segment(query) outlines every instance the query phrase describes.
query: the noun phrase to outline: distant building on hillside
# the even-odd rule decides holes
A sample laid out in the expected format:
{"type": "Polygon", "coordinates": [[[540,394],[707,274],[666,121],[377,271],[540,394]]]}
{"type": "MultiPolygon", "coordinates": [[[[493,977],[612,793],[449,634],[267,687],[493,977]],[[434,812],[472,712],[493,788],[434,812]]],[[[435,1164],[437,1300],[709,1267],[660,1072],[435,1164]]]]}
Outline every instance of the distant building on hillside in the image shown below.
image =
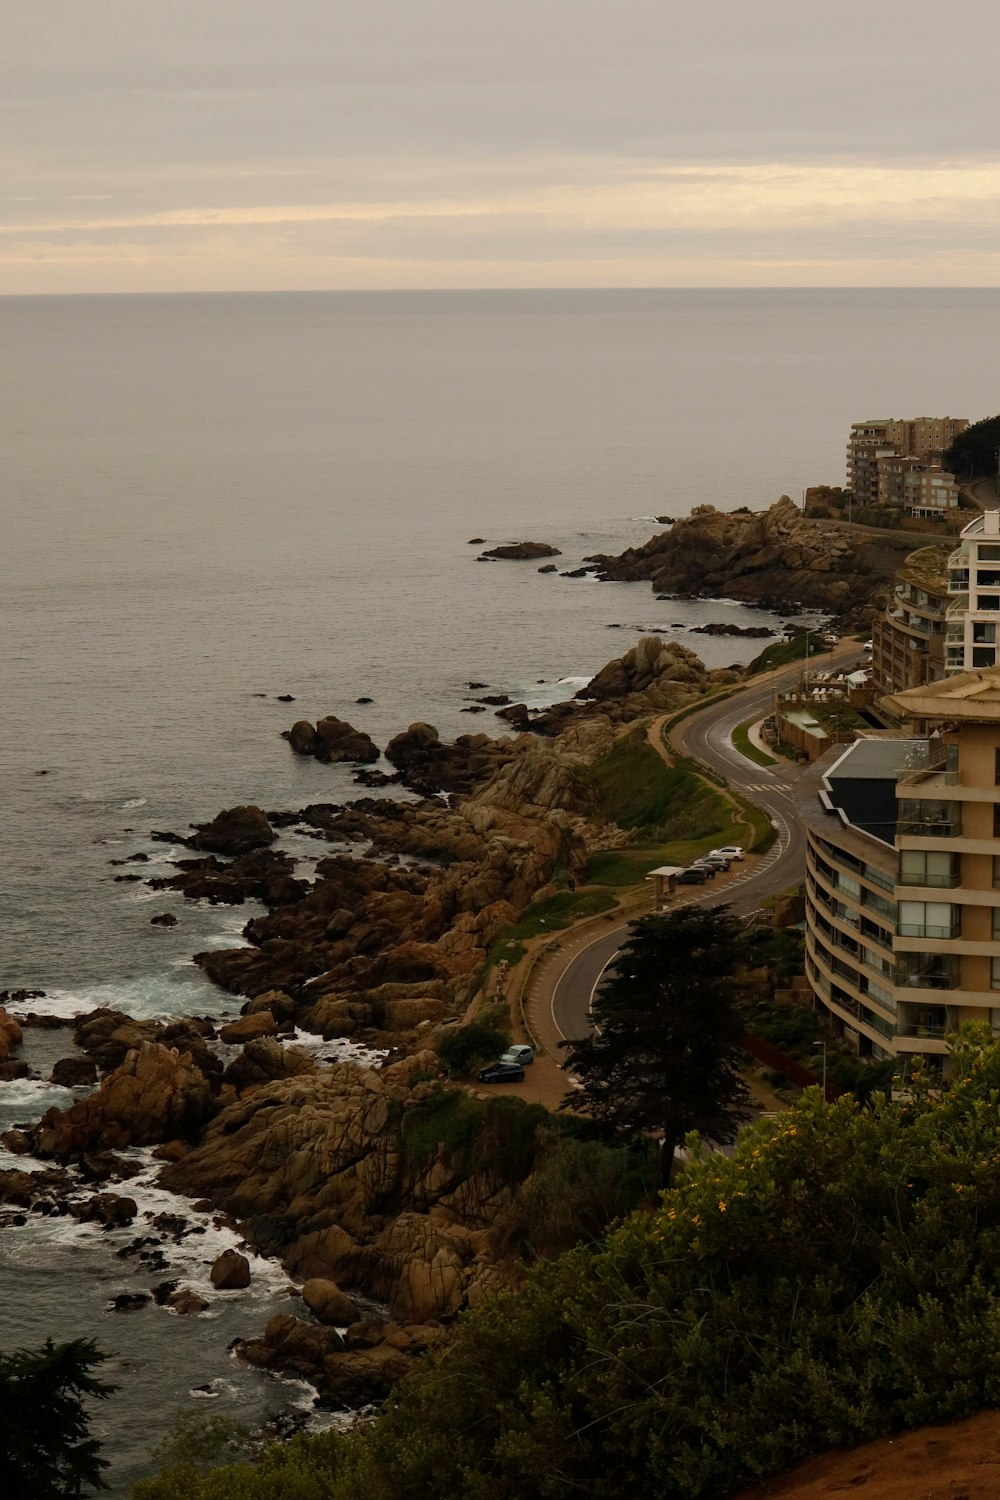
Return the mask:
{"type": "Polygon", "coordinates": [[[872,681],[879,693],[893,693],[941,679],[945,674],[945,642],[949,610],[954,598],[949,586],[949,568],[952,551],[950,543],[937,543],[916,549],[898,571],[893,597],[883,614],[872,621],[872,681]]]}
{"type": "Polygon", "coordinates": [[[858,504],[896,506],[908,514],[926,517],[957,508],[958,494],[954,477],[941,469],[941,455],[968,425],[968,418],[942,418],[890,419],[872,419],[852,424],[847,447],[847,487],[858,504]]]}
{"type": "Polygon", "coordinates": [[[895,693],[937,681],[951,675],[1000,665],[1000,510],[982,512],[962,530],[957,548],[939,542],[913,551],[898,571],[894,594],[884,613],[872,621],[872,682],[878,694],[895,693]]]}

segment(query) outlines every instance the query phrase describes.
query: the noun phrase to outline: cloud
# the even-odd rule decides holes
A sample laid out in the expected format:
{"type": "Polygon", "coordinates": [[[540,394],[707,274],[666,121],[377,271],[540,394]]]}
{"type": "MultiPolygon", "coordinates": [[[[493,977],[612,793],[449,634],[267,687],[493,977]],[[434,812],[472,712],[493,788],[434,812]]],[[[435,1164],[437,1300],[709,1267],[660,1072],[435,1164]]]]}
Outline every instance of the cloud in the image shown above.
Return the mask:
{"type": "Polygon", "coordinates": [[[380,284],[393,265],[399,284],[463,285],[478,265],[501,286],[542,273],[606,285],[615,274],[664,282],[729,273],[735,284],[766,274],[853,282],[873,260],[881,269],[895,244],[901,276],[931,280],[999,275],[983,235],[1000,220],[1000,166],[996,159],[994,59],[1000,19],[995,0],[953,0],[947,13],[926,22],[907,0],[842,0],[822,7],[793,0],[454,0],[340,0],[171,0],[171,5],[48,0],[16,8],[0,64],[0,264],[18,290],[66,290],[145,275],[150,289],[186,286],[200,257],[204,285],[274,287],[308,274],[331,286],[380,284]]]}

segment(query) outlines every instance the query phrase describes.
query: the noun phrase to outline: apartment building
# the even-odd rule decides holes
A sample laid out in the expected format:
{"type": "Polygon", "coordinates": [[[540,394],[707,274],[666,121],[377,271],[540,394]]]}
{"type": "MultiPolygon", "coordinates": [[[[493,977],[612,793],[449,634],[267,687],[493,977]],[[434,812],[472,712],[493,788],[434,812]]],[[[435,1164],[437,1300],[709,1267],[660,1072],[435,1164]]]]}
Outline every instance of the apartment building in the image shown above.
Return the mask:
{"type": "Polygon", "coordinates": [[[948,611],[953,599],[949,584],[950,544],[936,543],[914,550],[898,572],[893,597],[884,613],[872,622],[872,681],[880,693],[892,693],[942,678],[945,672],[945,644],[948,611]]]}
{"type": "Polygon", "coordinates": [[[920,731],[907,738],[877,737],[859,741],[818,769],[818,784],[802,789],[800,809],[807,834],[806,917],[806,973],[817,1003],[834,1030],[851,1040],[861,1053],[883,1058],[920,1054],[946,1067],[947,1035],[969,1019],[984,1021],[1000,1034],[1000,669],[967,673],[897,693],[889,700],[894,713],[920,731]]]}
{"type": "Polygon", "coordinates": [[[961,532],[959,545],[949,557],[948,568],[950,603],[947,613],[945,645],[945,670],[949,673],[992,667],[997,663],[997,630],[1000,623],[1000,511],[994,510],[980,514],[961,532]]]}
{"type": "Polygon", "coordinates": [[[890,419],[873,419],[852,424],[847,447],[847,487],[858,504],[899,505],[910,514],[939,514],[957,507],[958,493],[954,478],[940,468],[940,456],[968,425],[968,418],[942,418],[890,419]]]}

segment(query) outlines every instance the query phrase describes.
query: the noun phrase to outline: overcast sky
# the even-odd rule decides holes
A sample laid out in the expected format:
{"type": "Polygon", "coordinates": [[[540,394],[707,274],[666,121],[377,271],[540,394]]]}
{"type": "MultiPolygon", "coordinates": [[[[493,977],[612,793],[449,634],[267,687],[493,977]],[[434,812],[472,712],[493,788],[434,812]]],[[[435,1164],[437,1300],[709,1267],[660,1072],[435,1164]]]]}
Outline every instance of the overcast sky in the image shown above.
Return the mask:
{"type": "Polygon", "coordinates": [[[355,0],[7,0],[0,64],[0,160],[5,188],[0,216],[0,292],[427,287],[858,285],[998,285],[1000,266],[1000,2],[960,0],[934,6],[895,0],[355,0]]]}

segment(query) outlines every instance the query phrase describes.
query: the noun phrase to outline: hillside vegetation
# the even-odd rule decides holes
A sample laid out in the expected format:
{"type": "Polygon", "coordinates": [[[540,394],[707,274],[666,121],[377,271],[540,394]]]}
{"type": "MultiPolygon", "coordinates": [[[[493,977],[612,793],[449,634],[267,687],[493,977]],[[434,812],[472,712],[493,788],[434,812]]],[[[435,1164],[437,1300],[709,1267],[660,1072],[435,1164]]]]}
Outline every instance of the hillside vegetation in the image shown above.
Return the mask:
{"type": "Polygon", "coordinates": [[[853,1446],[871,1437],[1000,1405],[1000,1044],[972,1033],[955,1044],[953,1084],[936,1096],[917,1072],[909,1098],[863,1107],[847,1096],[828,1107],[812,1089],[796,1108],[745,1130],[732,1157],[697,1158],[655,1212],[634,1212],[605,1237],[535,1267],[522,1286],[463,1316],[451,1345],[400,1387],[379,1419],[344,1436],[327,1435],[272,1449],[261,1462],[204,1472],[192,1460],[137,1489],[146,1500],[383,1500],[402,1495],[480,1500],[615,1500],[632,1493],[679,1500],[713,1500],[831,1445],[853,1446]]]}

